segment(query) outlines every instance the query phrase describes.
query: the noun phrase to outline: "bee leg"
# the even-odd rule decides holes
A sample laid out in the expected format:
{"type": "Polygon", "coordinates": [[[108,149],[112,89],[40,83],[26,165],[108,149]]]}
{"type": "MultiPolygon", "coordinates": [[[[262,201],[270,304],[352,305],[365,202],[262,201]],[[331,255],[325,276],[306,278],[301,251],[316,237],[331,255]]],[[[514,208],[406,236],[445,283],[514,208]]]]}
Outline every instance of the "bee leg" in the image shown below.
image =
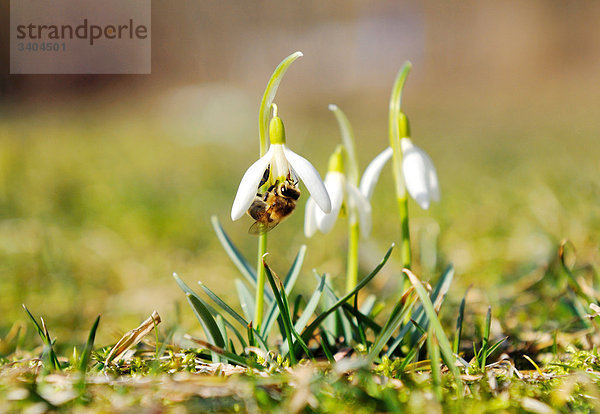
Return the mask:
{"type": "Polygon", "coordinates": [[[264,170],[263,176],[260,182],[258,187],[260,188],[261,187],[266,183],[269,177],[270,173],[270,164],[265,171],[264,170]]]}
{"type": "Polygon", "coordinates": [[[258,196],[253,202],[249,208],[247,212],[254,220],[260,220],[261,217],[263,217],[269,207],[267,203],[260,198],[258,196]]]}

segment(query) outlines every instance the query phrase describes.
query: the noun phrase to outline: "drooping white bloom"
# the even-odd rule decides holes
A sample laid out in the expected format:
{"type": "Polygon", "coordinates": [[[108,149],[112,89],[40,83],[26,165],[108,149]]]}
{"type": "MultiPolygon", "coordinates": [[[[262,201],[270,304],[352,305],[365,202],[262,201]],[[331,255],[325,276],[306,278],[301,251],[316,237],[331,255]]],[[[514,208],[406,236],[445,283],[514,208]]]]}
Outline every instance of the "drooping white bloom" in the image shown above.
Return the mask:
{"type": "Polygon", "coordinates": [[[305,224],[304,228],[306,237],[311,237],[315,233],[317,229],[323,233],[328,233],[333,227],[339,215],[343,205],[345,205],[348,212],[350,221],[354,223],[358,222],[361,234],[366,237],[371,232],[371,207],[369,202],[356,186],[349,182],[340,167],[340,163],[336,161],[336,157],[341,156],[341,152],[336,151],[332,156],[333,166],[325,177],[325,186],[330,197],[331,201],[331,211],[327,213],[318,209],[316,203],[312,196],[307,203],[305,213],[305,224]]]}
{"type": "MultiPolygon", "coordinates": [[[[402,138],[400,142],[402,153],[402,171],[407,191],[411,196],[419,205],[422,209],[428,209],[431,201],[439,201],[440,197],[439,185],[436,170],[430,157],[420,148],[413,144],[409,138],[402,138]]],[[[367,168],[361,180],[360,187],[361,192],[369,199],[370,199],[382,169],[393,154],[393,148],[389,147],[374,158],[367,168]]]]}
{"type": "Polygon", "coordinates": [[[289,149],[282,143],[272,143],[266,154],[249,167],[242,178],[232,206],[231,217],[234,221],[242,217],[251,205],[259,189],[259,185],[266,171],[270,166],[270,176],[276,179],[289,178],[296,182],[298,178],[303,181],[306,187],[320,209],[325,212],[331,211],[331,202],[323,182],[318,172],[309,161],[289,149]]]}

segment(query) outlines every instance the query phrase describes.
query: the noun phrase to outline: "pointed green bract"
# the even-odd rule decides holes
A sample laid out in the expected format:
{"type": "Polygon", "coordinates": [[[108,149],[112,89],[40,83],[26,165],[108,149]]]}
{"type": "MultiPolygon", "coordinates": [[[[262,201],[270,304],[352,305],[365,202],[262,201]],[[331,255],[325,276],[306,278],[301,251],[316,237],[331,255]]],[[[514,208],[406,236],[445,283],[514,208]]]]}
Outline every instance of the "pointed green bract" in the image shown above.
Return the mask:
{"type": "Polygon", "coordinates": [[[301,52],[297,51],[284,59],[276,68],[269,79],[262,98],[259,110],[259,126],[260,148],[260,156],[263,156],[267,150],[267,133],[269,122],[269,113],[281,80],[290,66],[295,60],[303,55],[301,52]]]}
{"type": "Polygon", "coordinates": [[[334,114],[338,122],[343,144],[346,151],[347,159],[347,168],[348,178],[353,185],[358,186],[359,178],[359,172],[354,135],[350,122],[342,110],[336,105],[330,103],[329,108],[334,114]]]}

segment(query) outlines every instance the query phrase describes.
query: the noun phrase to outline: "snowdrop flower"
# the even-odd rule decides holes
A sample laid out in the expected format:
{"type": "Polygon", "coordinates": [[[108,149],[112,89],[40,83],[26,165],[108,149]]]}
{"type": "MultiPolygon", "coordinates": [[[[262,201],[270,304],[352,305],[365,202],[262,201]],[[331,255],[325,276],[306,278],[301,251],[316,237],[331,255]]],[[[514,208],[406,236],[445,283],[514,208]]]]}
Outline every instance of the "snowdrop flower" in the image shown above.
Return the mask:
{"type": "Polygon", "coordinates": [[[232,206],[231,217],[233,221],[240,219],[252,204],[262,185],[273,185],[287,181],[297,186],[298,178],[302,180],[320,210],[327,213],[331,211],[331,202],[324,184],[318,172],[309,161],[287,148],[285,144],[285,132],[283,122],[274,111],[269,127],[270,146],[266,154],[249,167],[242,178],[232,206]]]}
{"type": "MultiPolygon", "coordinates": [[[[402,171],[404,178],[406,188],[411,196],[419,205],[422,209],[428,209],[431,201],[439,201],[440,195],[438,180],[435,168],[431,159],[422,149],[413,144],[409,137],[400,139],[402,154],[402,171]]],[[[370,199],[381,172],[384,166],[393,154],[393,148],[389,147],[374,158],[365,171],[360,184],[360,189],[364,196],[370,199]]]]}
{"type": "Polygon", "coordinates": [[[312,197],[307,201],[305,212],[305,223],[304,230],[307,237],[314,235],[317,229],[323,233],[328,233],[333,227],[340,213],[347,209],[351,222],[358,221],[361,232],[365,237],[369,235],[371,228],[371,207],[369,202],[356,186],[349,182],[344,174],[344,168],[343,155],[344,147],[340,144],[330,158],[328,172],[325,177],[325,186],[331,199],[331,211],[327,212],[317,208],[316,198],[312,197]]]}

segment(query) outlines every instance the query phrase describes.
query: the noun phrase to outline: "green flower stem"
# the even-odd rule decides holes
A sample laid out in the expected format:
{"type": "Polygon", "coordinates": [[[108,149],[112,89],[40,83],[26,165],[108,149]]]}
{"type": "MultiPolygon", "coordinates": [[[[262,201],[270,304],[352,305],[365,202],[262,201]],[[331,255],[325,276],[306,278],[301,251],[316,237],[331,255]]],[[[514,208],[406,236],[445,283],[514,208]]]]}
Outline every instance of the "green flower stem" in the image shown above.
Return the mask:
{"type": "Polygon", "coordinates": [[[401,245],[402,264],[403,268],[411,269],[411,250],[410,237],[408,215],[408,198],[406,195],[402,198],[398,197],[399,213],[401,221],[401,232],[402,236],[401,245]]]}
{"type": "Polygon", "coordinates": [[[359,238],[359,226],[358,221],[349,220],[349,234],[348,249],[347,264],[346,287],[346,291],[347,293],[353,290],[357,286],[358,272],[358,260],[359,238]]]}
{"type": "Polygon", "coordinates": [[[405,82],[412,65],[407,61],[400,70],[396,78],[392,91],[389,109],[389,134],[390,144],[393,150],[393,169],[396,191],[399,207],[399,211],[401,226],[401,244],[402,264],[404,268],[410,269],[411,263],[411,251],[407,201],[408,201],[402,170],[402,153],[400,145],[400,138],[409,136],[408,122],[405,115],[401,111],[401,105],[402,93],[405,82]]]}
{"type": "Polygon", "coordinates": [[[263,257],[267,251],[267,233],[264,232],[259,235],[258,246],[257,269],[257,278],[256,291],[255,304],[256,302],[254,319],[255,329],[259,330],[262,323],[264,307],[264,291],[266,272],[265,274],[265,269],[262,263],[263,257]]]}

